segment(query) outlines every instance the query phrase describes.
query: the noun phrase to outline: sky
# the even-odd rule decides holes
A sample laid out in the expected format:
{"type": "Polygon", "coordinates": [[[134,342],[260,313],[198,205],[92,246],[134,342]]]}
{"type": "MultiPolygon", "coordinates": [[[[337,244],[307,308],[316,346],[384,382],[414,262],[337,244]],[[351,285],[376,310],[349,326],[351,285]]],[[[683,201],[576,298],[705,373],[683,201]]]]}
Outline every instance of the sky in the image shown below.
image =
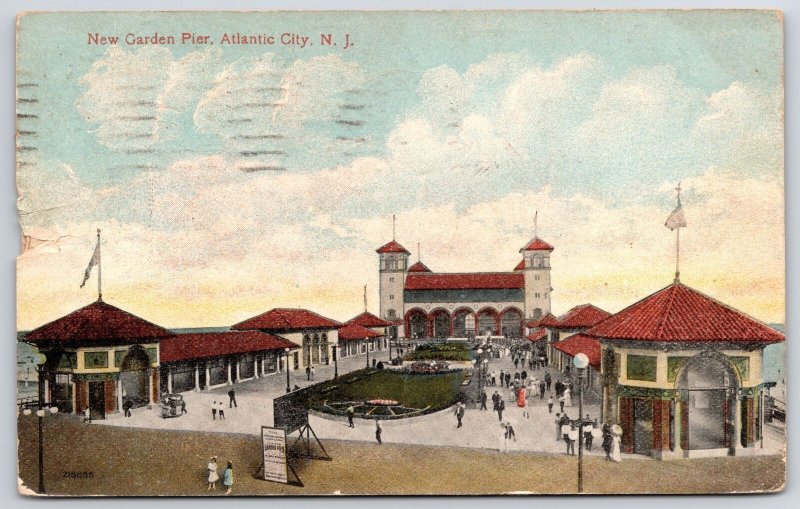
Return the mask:
{"type": "Polygon", "coordinates": [[[79,289],[100,228],[102,232],[103,294],[106,301],[167,327],[225,326],[275,307],[304,307],[343,321],[363,311],[362,288],[367,284],[370,310],[377,313],[378,247],[392,239],[392,214],[397,216],[396,239],[435,271],[509,271],[520,261],[519,249],[533,236],[536,210],[539,236],[556,246],[552,256],[553,310],[558,314],[586,301],[614,312],[671,283],[675,272],[675,235],[663,225],[676,202],[674,186],[680,181],[688,227],[681,231],[681,281],[767,322],[784,322],[783,32],[781,18],[767,11],[559,12],[496,12],[465,13],[169,13],[37,14],[20,18],[18,42],[18,188],[23,250],[18,259],[18,329],[33,328],[96,300],[95,278],[79,289]],[[223,34],[276,35],[277,44],[257,46],[221,44],[223,34]],[[152,35],[175,35],[176,45],[126,45],[125,34],[152,35]],[[209,35],[214,44],[180,44],[181,32],[209,35]],[[88,44],[88,34],[121,36],[117,46],[88,44]],[[283,33],[309,38],[306,46],[279,43],[283,33]],[[322,46],[320,34],[331,34],[338,46],[322,46]]]}

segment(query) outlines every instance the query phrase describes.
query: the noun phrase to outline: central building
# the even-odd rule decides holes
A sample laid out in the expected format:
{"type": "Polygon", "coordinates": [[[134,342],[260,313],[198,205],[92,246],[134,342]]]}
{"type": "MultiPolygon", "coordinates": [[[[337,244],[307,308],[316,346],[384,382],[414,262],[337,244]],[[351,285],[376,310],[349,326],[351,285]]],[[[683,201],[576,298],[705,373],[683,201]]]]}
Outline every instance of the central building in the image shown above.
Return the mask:
{"type": "Polygon", "coordinates": [[[522,259],[512,272],[435,273],[419,260],[409,267],[409,251],[394,240],[376,250],[379,255],[380,307],[381,318],[391,321],[396,325],[390,329],[392,336],[414,339],[425,338],[468,337],[488,334],[522,338],[525,321],[537,319],[551,311],[551,299],[550,255],[554,247],[535,236],[520,251],[522,259]]]}

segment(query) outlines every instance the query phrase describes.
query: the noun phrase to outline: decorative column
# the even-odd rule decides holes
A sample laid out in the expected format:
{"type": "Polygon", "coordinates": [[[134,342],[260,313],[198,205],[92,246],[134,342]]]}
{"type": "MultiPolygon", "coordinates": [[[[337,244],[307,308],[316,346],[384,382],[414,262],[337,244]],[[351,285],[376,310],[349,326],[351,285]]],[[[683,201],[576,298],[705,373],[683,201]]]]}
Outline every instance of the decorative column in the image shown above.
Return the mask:
{"type": "Polygon", "coordinates": [[[194,364],[194,391],[197,392],[200,390],[199,381],[199,365],[196,361],[194,364]]]}
{"type": "Polygon", "coordinates": [[[116,386],[117,404],[118,411],[122,411],[123,406],[122,385],[121,378],[117,378],[116,382],[116,386]]]}
{"type": "Polygon", "coordinates": [[[173,394],[173,368],[174,367],[170,366],[167,369],[167,392],[171,394],[172,392],[173,394]]]}
{"type": "Polygon", "coordinates": [[[230,358],[228,358],[227,360],[226,358],[227,372],[227,385],[232,385],[232,371],[230,358]]]}
{"type": "Polygon", "coordinates": [[[236,373],[235,380],[237,384],[241,381],[240,374],[240,356],[236,356],[235,371],[235,375],[236,373]]]}
{"type": "MultiPolygon", "coordinates": [[[[76,384],[74,380],[74,375],[72,375],[71,378],[72,381],[70,382],[71,388],[71,397],[72,409],[72,413],[77,413],[76,407],[77,401],[77,395],[76,391],[77,389],[76,384]]],[[[121,390],[117,392],[121,395],[121,390]]]]}
{"type": "Polygon", "coordinates": [[[210,380],[210,371],[209,362],[205,362],[205,389],[206,391],[210,390],[211,383],[210,380]]]}
{"type": "Polygon", "coordinates": [[[149,397],[148,406],[152,406],[154,402],[153,399],[153,389],[154,391],[153,382],[153,370],[149,368],[147,372],[148,376],[149,387],[148,394],[148,399],[149,397]]]}
{"type": "Polygon", "coordinates": [[[259,371],[264,368],[263,367],[263,361],[262,356],[261,354],[258,354],[254,355],[254,377],[255,379],[259,379],[260,375],[259,371]],[[260,363],[262,367],[259,367],[259,359],[262,359],[260,363]]]}
{"type": "Polygon", "coordinates": [[[51,399],[50,393],[49,378],[49,371],[44,378],[43,400],[42,404],[46,404],[50,403],[51,399]]]}

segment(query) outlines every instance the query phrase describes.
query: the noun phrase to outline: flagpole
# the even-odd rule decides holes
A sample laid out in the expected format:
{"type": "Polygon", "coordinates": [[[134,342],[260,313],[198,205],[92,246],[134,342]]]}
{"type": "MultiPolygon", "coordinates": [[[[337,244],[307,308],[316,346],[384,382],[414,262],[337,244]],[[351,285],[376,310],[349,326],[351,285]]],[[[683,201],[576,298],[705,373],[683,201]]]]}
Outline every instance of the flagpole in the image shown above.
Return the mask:
{"type": "Polygon", "coordinates": [[[102,281],[101,275],[102,271],[101,254],[100,239],[101,231],[98,227],[97,232],[97,241],[98,259],[97,264],[98,262],[98,301],[102,301],[102,292],[101,279],[102,281]]]}
{"type": "Polygon", "coordinates": [[[680,241],[680,228],[676,228],[676,265],[675,278],[674,282],[677,283],[679,282],[680,271],[679,270],[679,263],[680,241]]]}

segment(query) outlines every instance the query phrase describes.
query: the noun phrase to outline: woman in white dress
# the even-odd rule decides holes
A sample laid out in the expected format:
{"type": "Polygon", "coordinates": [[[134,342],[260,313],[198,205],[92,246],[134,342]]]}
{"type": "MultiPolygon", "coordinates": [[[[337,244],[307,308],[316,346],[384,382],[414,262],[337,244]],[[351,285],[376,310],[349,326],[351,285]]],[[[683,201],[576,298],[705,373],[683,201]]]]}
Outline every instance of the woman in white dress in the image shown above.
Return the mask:
{"type": "Polygon", "coordinates": [[[216,482],[220,479],[217,470],[217,457],[212,457],[207,466],[208,474],[208,486],[207,490],[216,490],[216,482]]]}
{"type": "Polygon", "coordinates": [[[613,425],[612,430],[611,460],[617,462],[621,462],[620,442],[622,431],[621,427],[618,425],[613,425]]]}
{"type": "Polygon", "coordinates": [[[572,406],[571,397],[571,391],[570,387],[566,387],[564,394],[565,402],[565,407],[570,407],[572,406]]]}

